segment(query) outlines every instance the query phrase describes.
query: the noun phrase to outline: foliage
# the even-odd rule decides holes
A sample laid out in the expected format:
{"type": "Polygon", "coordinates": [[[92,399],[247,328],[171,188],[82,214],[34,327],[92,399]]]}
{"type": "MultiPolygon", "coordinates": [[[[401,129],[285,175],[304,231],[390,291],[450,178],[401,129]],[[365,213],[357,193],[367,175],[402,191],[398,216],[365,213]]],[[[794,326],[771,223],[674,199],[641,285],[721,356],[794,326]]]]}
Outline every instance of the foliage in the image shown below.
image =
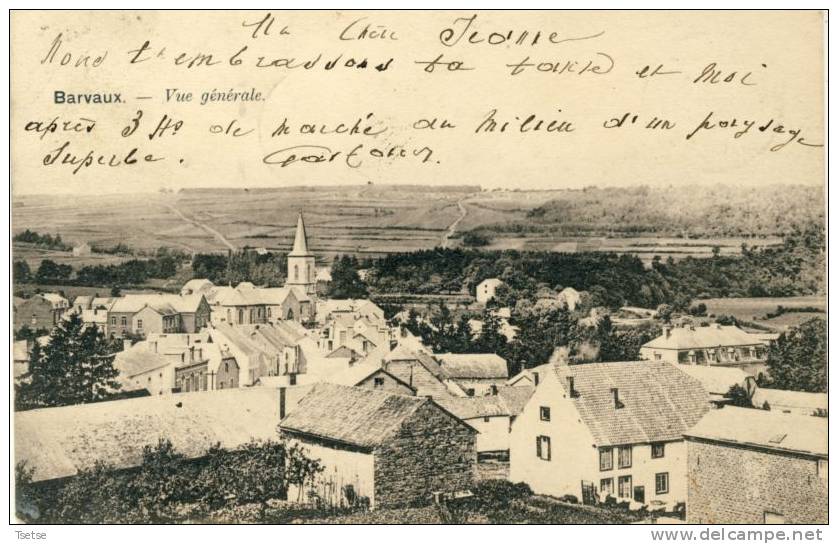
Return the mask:
{"type": "Polygon", "coordinates": [[[368,295],[368,290],[366,285],[360,278],[358,272],[359,263],[356,257],[347,255],[341,257],[335,258],[332,265],[331,272],[331,280],[328,292],[328,297],[336,299],[351,299],[366,298],[368,295]]]}
{"type": "Polygon", "coordinates": [[[77,314],[72,314],[67,320],[63,320],[52,330],[49,342],[43,348],[37,341],[33,344],[28,371],[16,385],[15,404],[17,410],[67,405],[105,400],[119,388],[116,378],[119,372],[113,367],[113,354],[102,332],[95,327],[86,326],[77,314]]]}
{"type": "Polygon", "coordinates": [[[27,229],[13,236],[13,241],[27,243],[50,249],[62,251],[69,251],[73,247],[63,242],[60,234],[53,235],[47,234],[42,235],[34,231],[27,229]]]}
{"type": "Polygon", "coordinates": [[[172,256],[167,255],[148,259],[134,259],[117,264],[109,265],[90,265],[82,267],[77,271],[76,276],[77,283],[81,285],[111,285],[115,287],[121,285],[139,285],[145,283],[148,279],[155,278],[165,279],[173,277],[178,272],[178,260],[172,256]]]}
{"type": "Polygon", "coordinates": [[[473,231],[469,231],[464,234],[462,239],[465,246],[474,247],[481,247],[486,246],[490,244],[492,240],[490,235],[484,233],[473,231]]]}
{"type": "Polygon", "coordinates": [[[33,330],[27,325],[23,325],[19,330],[14,333],[14,341],[25,340],[33,342],[39,337],[49,334],[48,330],[44,328],[40,328],[33,330]]]}
{"type": "Polygon", "coordinates": [[[29,264],[23,260],[15,260],[13,263],[13,270],[12,275],[14,283],[26,283],[32,281],[32,273],[29,264]]]}
{"type": "Polygon", "coordinates": [[[35,522],[40,516],[40,507],[37,494],[32,487],[34,468],[27,466],[26,461],[21,461],[15,464],[15,512],[17,517],[26,522],[35,522]]]}
{"type": "Polygon", "coordinates": [[[821,318],[814,318],[781,334],[777,341],[769,349],[767,364],[769,377],[769,387],[787,390],[826,393],[827,389],[827,332],[826,321],[821,318]]]}
{"type": "Polygon", "coordinates": [[[47,283],[55,281],[59,282],[70,278],[73,272],[72,266],[64,264],[59,264],[49,259],[44,259],[41,262],[36,273],[36,280],[40,283],[47,283]]]}
{"type": "Polygon", "coordinates": [[[285,498],[289,486],[307,483],[322,470],[319,462],[308,458],[299,446],[289,446],[283,441],[253,440],[235,449],[226,449],[216,445],[210,448],[202,459],[188,459],[174,449],[170,441],[161,439],[155,446],[144,446],[141,465],[134,470],[120,470],[101,462],[73,477],[57,491],[38,493],[29,480],[20,489],[37,497],[43,521],[55,523],[170,523],[205,517],[212,512],[236,506],[256,505],[258,520],[263,520],[269,501],[285,498]]]}
{"type": "Polygon", "coordinates": [[[747,408],[753,408],[751,398],[745,388],[738,384],[734,384],[729,389],[725,396],[729,400],[729,404],[733,406],[747,408]]]}
{"type": "Polygon", "coordinates": [[[277,287],[283,285],[287,263],[286,256],[282,254],[268,253],[261,255],[253,251],[246,249],[241,251],[231,252],[227,255],[215,254],[194,254],[191,264],[193,278],[205,278],[218,285],[228,284],[233,285],[243,282],[248,282],[267,287],[277,287]]]}

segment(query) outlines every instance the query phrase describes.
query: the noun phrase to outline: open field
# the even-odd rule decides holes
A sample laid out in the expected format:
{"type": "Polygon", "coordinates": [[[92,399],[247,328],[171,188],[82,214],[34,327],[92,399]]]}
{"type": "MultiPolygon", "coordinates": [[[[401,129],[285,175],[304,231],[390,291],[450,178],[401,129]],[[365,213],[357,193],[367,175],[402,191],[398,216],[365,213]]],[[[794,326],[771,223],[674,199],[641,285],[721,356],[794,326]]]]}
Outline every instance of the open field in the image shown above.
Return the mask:
{"type": "Polygon", "coordinates": [[[695,300],[694,304],[703,303],[707,305],[707,314],[722,315],[729,315],[741,320],[752,322],[769,327],[779,332],[799,324],[815,317],[825,317],[826,313],[804,312],[791,312],[769,319],[765,319],[766,314],[776,312],[778,305],[787,308],[819,308],[826,312],[826,298],[819,296],[800,296],[798,297],[742,298],[724,298],[695,300]]]}
{"type": "MultiPolygon", "coordinates": [[[[480,190],[479,186],[418,186],[350,185],[329,187],[291,187],[272,189],[207,189],[143,195],[61,196],[33,195],[15,196],[13,204],[14,232],[28,228],[43,233],[59,233],[67,243],[85,242],[109,247],[121,242],[136,250],[152,250],[163,246],[194,252],[224,252],[231,248],[258,247],[285,252],[291,247],[297,212],[304,211],[310,244],[317,254],[328,261],[333,255],[351,253],[361,257],[447,246],[461,246],[463,232],[482,227],[495,228],[489,248],[567,252],[600,251],[635,254],[647,263],[655,257],[679,259],[690,255],[700,257],[710,256],[715,245],[725,254],[737,254],[742,243],[759,246],[779,244],[781,239],[773,236],[689,239],[621,233],[621,224],[615,224],[606,236],[569,236],[558,231],[518,232],[504,230],[506,226],[533,221],[528,214],[572,193],[567,191],[480,190]]],[[[77,261],[70,253],[15,248],[14,253],[36,266],[43,257],[70,264],[109,264],[122,258],[95,254],[77,261]]]]}

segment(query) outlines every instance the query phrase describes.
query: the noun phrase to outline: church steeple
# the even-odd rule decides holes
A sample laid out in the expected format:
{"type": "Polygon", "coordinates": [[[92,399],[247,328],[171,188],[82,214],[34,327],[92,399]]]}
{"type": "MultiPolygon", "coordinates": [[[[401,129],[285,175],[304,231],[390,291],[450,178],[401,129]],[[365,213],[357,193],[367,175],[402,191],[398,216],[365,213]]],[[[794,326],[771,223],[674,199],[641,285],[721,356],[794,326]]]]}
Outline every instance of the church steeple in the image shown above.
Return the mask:
{"type": "Polygon", "coordinates": [[[303,216],[302,211],[300,211],[298,217],[298,218],[294,243],[291,253],[289,253],[288,257],[299,256],[314,256],[310,252],[307,245],[307,238],[303,216]]]}
{"type": "Polygon", "coordinates": [[[314,254],[309,250],[302,211],[299,212],[293,248],[287,256],[287,273],[286,286],[300,288],[308,295],[314,295],[316,292],[316,283],[315,260],[314,254]]]}

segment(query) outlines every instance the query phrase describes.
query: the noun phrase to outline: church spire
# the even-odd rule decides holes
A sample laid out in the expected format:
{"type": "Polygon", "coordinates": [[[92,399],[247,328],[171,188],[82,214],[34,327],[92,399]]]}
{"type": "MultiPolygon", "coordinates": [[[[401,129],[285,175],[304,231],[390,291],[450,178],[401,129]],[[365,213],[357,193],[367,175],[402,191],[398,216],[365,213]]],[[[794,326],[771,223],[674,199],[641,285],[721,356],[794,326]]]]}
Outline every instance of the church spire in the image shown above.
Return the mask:
{"type": "Polygon", "coordinates": [[[299,211],[294,244],[292,250],[287,256],[310,256],[314,255],[309,251],[307,244],[307,239],[303,217],[302,211],[299,211]]]}

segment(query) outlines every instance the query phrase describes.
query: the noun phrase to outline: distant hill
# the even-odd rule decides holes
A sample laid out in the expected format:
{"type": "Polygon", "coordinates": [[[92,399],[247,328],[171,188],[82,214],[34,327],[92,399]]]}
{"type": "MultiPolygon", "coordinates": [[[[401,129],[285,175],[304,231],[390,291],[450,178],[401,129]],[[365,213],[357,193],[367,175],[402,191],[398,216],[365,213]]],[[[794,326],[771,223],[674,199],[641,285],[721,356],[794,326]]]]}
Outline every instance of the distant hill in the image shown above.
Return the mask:
{"type": "Polygon", "coordinates": [[[824,221],[824,193],[822,187],[794,185],[737,186],[716,185],[705,186],[602,188],[593,187],[579,190],[562,191],[557,197],[532,208],[521,217],[511,217],[506,221],[481,225],[475,229],[495,233],[546,233],[570,235],[625,236],[647,235],[694,238],[769,236],[780,236],[791,231],[794,225],[824,221]]]}

